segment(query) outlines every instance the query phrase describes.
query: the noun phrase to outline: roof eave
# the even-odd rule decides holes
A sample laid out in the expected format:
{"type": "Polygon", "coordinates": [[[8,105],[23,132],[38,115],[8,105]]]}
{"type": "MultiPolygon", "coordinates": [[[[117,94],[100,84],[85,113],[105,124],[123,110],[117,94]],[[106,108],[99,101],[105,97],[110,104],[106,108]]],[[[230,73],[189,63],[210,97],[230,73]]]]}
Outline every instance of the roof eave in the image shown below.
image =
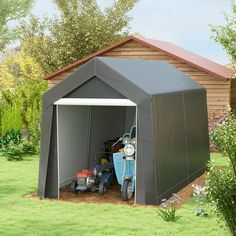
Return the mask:
{"type": "Polygon", "coordinates": [[[141,39],[140,37],[140,39],[135,37],[134,40],[141,43],[154,49],[157,49],[161,51],[170,56],[182,61],[194,67],[204,71],[208,73],[212,74],[221,79],[227,80],[231,79],[234,73],[232,73],[232,76],[228,77],[230,78],[222,76],[214,72],[207,69],[196,64],[189,62],[191,61],[186,60],[183,58],[176,56],[176,55],[166,51],[146,41],[144,40],[146,39],[141,39]]]}
{"type": "Polygon", "coordinates": [[[172,57],[182,61],[189,65],[199,69],[215,76],[226,81],[232,78],[232,77],[234,73],[232,71],[232,76],[226,77],[218,74],[213,71],[207,69],[203,67],[193,63],[165,50],[162,49],[155,45],[151,43],[146,39],[131,35],[131,36],[128,37],[118,42],[98,51],[83,58],[67,66],[63,67],[56,71],[49,74],[43,79],[48,80],[49,80],[58,75],[62,73],[77,67],[78,66],[86,62],[95,57],[103,54],[107,52],[111,51],[120,46],[132,40],[133,40],[154,49],[157,49],[172,57]]]}

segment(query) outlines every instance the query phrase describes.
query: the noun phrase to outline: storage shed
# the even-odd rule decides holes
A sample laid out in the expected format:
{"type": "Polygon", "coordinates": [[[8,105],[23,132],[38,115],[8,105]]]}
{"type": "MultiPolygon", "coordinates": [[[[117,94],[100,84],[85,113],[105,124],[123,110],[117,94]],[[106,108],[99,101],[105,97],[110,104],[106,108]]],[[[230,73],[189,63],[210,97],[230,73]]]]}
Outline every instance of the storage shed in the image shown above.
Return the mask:
{"type": "Polygon", "coordinates": [[[39,197],[60,198],[60,187],[69,183],[74,177],[77,170],[87,168],[93,168],[93,159],[95,154],[100,151],[101,144],[108,139],[119,137],[130,129],[131,125],[136,125],[136,133],[137,141],[135,202],[139,204],[160,204],[161,200],[170,196],[192,181],[206,170],[206,165],[209,159],[208,132],[206,90],[200,85],[180,72],[171,65],[164,61],[133,59],[119,59],[103,57],[99,57],[91,60],[50,90],[44,95],[43,102],[42,130],[39,183],[39,197]]]}

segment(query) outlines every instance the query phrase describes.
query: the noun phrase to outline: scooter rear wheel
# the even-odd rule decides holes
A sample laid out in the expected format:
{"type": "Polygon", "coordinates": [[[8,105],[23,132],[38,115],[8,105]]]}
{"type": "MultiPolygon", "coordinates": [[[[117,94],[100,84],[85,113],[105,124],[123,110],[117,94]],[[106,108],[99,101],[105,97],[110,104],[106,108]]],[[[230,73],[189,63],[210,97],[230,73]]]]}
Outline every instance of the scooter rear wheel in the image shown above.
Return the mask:
{"type": "Polygon", "coordinates": [[[127,201],[131,199],[133,194],[132,189],[132,183],[130,179],[125,179],[123,184],[121,192],[122,192],[122,199],[125,201],[127,201]]]}

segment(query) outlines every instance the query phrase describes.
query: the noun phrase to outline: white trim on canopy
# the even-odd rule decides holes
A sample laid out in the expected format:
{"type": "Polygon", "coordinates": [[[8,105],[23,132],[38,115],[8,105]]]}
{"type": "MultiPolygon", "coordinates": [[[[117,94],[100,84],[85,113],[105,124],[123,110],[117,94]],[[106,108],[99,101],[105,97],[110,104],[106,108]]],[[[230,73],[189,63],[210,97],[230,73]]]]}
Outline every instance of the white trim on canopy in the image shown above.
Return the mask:
{"type": "Polygon", "coordinates": [[[71,105],[90,106],[135,106],[137,105],[128,99],[109,99],[91,98],[62,98],[55,102],[54,105],[71,105]]]}

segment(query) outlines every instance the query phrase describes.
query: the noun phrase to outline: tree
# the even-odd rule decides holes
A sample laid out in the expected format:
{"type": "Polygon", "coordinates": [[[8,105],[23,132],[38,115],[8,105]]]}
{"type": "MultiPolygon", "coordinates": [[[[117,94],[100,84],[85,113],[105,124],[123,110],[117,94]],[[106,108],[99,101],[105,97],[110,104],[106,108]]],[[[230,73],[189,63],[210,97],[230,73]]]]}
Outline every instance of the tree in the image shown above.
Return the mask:
{"type": "Polygon", "coordinates": [[[31,8],[33,4],[33,0],[1,0],[0,3],[0,51],[2,51],[5,47],[8,44],[17,37],[17,27],[16,27],[12,29],[9,27],[9,23],[14,21],[17,20],[21,19],[27,15],[31,8]]]}
{"type": "Polygon", "coordinates": [[[42,70],[36,62],[22,51],[20,51],[17,55],[6,58],[0,67],[0,85],[2,94],[0,98],[0,137],[6,134],[8,131],[13,130],[23,129],[30,133],[30,139],[35,148],[39,148],[40,130],[40,126],[42,103],[42,97],[47,89],[47,85],[46,81],[42,80],[43,75],[44,75],[42,70]]]}
{"type": "Polygon", "coordinates": [[[232,14],[225,14],[226,25],[222,26],[211,26],[211,27],[213,34],[213,38],[214,38],[216,42],[220,43],[230,57],[232,61],[233,66],[236,66],[236,5],[235,1],[232,1],[232,14]]]}
{"type": "Polygon", "coordinates": [[[22,27],[23,37],[22,35],[21,41],[25,52],[36,60],[45,73],[49,73],[61,67],[65,66],[110,44],[124,37],[128,34],[129,30],[128,26],[131,18],[127,14],[139,0],[117,0],[109,7],[103,10],[98,5],[96,0],[70,0],[66,1],[62,0],[54,0],[60,14],[50,19],[45,17],[43,21],[36,17],[32,17],[29,23],[25,22],[22,27]]]}
{"type": "Polygon", "coordinates": [[[32,80],[41,79],[44,75],[42,70],[35,60],[29,56],[24,52],[22,50],[13,56],[8,56],[0,65],[0,84],[1,90],[13,89],[15,87],[27,80],[32,80]]]}
{"type": "Polygon", "coordinates": [[[40,126],[42,106],[42,97],[47,89],[47,85],[45,81],[41,79],[29,80],[24,81],[20,84],[13,90],[7,90],[3,91],[2,96],[0,100],[0,136],[5,134],[9,131],[18,129],[23,130],[23,129],[29,133],[29,137],[33,144],[34,144],[35,148],[39,148],[40,132],[40,126]]]}

